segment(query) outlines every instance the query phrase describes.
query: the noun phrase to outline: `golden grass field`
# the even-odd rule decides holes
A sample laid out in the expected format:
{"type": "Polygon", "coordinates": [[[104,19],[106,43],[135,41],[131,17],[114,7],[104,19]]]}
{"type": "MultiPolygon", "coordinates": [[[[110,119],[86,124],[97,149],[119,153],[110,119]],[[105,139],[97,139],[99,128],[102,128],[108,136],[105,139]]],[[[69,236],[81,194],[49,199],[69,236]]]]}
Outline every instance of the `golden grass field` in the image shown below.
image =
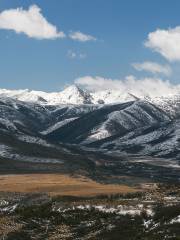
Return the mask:
{"type": "Polygon", "coordinates": [[[101,194],[110,194],[121,193],[134,192],[138,190],[125,185],[105,184],[101,184],[87,178],[81,177],[72,177],[68,175],[58,174],[24,174],[22,175],[18,174],[13,175],[0,175],[0,191],[9,192],[19,192],[23,193],[36,192],[43,192],[47,193],[51,195],[58,195],[81,196],[93,196],[101,194]]]}

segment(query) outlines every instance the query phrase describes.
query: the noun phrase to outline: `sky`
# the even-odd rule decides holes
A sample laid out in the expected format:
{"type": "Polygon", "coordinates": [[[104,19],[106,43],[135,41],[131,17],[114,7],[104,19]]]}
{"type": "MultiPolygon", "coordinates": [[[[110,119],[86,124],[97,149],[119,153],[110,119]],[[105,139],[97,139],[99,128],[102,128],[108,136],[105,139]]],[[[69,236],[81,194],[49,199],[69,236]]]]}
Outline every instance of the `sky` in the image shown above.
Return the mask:
{"type": "Polygon", "coordinates": [[[149,1],[139,0],[136,1],[128,0],[13,0],[0,0],[0,88],[15,89],[30,89],[46,91],[58,91],[71,84],[76,83],[90,90],[102,89],[117,88],[119,83],[134,86],[138,83],[146,87],[145,83],[153,89],[159,83],[169,87],[170,88],[180,85],[180,16],[179,12],[180,6],[180,0],[153,0],[149,1]]]}

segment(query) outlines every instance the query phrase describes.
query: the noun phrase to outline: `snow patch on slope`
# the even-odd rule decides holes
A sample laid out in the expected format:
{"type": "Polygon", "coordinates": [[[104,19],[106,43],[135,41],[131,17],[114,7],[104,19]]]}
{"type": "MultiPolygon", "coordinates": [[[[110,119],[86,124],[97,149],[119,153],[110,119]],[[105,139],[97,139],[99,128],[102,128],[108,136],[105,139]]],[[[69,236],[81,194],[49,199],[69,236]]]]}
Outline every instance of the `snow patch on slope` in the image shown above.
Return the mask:
{"type": "Polygon", "coordinates": [[[45,135],[50,133],[65,125],[74,120],[78,118],[79,117],[75,117],[73,118],[65,119],[65,120],[55,123],[54,125],[45,130],[40,133],[44,135],[45,135]]]}

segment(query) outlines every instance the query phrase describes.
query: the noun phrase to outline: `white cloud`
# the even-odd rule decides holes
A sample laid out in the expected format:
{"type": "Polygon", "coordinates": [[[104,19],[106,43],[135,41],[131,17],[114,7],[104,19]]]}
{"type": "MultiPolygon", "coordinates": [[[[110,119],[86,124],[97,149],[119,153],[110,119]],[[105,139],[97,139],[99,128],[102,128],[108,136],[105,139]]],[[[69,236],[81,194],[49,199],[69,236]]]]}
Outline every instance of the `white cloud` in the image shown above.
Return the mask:
{"type": "Polygon", "coordinates": [[[69,37],[74,40],[82,42],[92,41],[96,41],[96,38],[90,35],[85,34],[79,31],[75,31],[77,32],[70,32],[69,37]]]}
{"type": "Polygon", "coordinates": [[[67,55],[68,58],[73,59],[84,59],[88,56],[84,53],[78,53],[71,50],[68,50],[67,55]]]}
{"type": "Polygon", "coordinates": [[[164,81],[162,79],[158,78],[149,78],[137,79],[133,76],[127,76],[124,80],[114,79],[116,80],[111,79],[107,79],[99,76],[95,77],[89,76],[84,76],[86,77],[82,77],[75,80],[75,83],[91,91],[95,91],[112,90],[118,90],[122,95],[125,93],[131,93],[137,96],[142,96],[146,95],[152,97],[161,96],[165,96],[169,94],[176,94],[180,92],[180,85],[175,85],[171,84],[168,80],[164,81]]]}
{"type": "Polygon", "coordinates": [[[155,62],[151,62],[147,61],[146,62],[140,63],[133,63],[132,65],[136,70],[141,71],[147,71],[152,73],[155,74],[157,73],[162,74],[169,76],[172,72],[172,70],[170,66],[168,65],[162,65],[155,62]]]}
{"type": "Polygon", "coordinates": [[[63,32],[59,32],[55,26],[48,22],[45,18],[41,13],[41,9],[36,5],[31,5],[28,10],[24,10],[23,8],[12,9],[6,10],[0,13],[0,29],[12,30],[16,32],[17,33],[23,33],[27,35],[29,37],[39,39],[49,39],[62,38],[66,36],[63,32]]]}
{"type": "Polygon", "coordinates": [[[148,38],[146,42],[145,41],[145,46],[154,50],[154,51],[159,53],[168,60],[171,61],[179,61],[180,59],[180,26],[177,26],[177,27],[166,30],[157,29],[157,30],[148,34],[148,38]]]}

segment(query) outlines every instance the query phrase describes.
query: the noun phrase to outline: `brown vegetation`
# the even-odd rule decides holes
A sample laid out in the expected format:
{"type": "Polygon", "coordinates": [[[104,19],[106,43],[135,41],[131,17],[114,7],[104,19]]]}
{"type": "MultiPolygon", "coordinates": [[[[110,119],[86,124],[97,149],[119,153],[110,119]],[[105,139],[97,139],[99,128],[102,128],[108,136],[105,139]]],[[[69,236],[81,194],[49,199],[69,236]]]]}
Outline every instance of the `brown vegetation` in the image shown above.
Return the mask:
{"type": "Polygon", "coordinates": [[[83,196],[91,196],[101,194],[110,194],[121,193],[134,192],[138,190],[125,185],[106,184],[102,184],[86,178],[82,177],[72,177],[67,175],[59,174],[24,174],[22,175],[18,174],[13,175],[0,175],[0,191],[13,192],[21,192],[25,193],[32,192],[45,192],[51,195],[60,195],[83,196]]]}

